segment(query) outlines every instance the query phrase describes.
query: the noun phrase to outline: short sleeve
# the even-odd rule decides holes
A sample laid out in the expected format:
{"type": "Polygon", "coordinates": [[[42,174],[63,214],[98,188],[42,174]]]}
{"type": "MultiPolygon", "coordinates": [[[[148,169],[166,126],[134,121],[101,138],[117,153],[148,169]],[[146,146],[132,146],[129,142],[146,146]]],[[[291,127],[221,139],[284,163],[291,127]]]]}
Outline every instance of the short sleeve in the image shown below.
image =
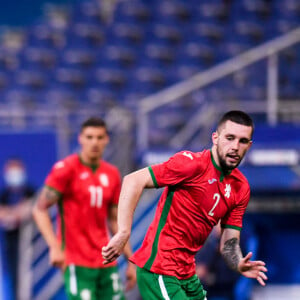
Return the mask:
{"type": "Polygon", "coordinates": [[[60,161],[55,164],[45,180],[45,185],[50,187],[54,189],[60,193],[64,193],[65,189],[67,186],[71,178],[70,178],[72,174],[71,172],[72,170],[70,166],[64,161],[60,161]]]}
{"type": "Polygon", "coordinates": [[[187,151],[184,151],[177,153],[173,156],[167,161],[163,163],[151,166],[149,169],[155,187],[159,187],[171,185],[175,185],[183,183],[189,180],[193,177],[196,172],[201,172],[198,162],[195,155],[191,152],[187,151]]]}
{"type": "Polygon", "coordinates": [[[221,224],[222,228],[233,228],[238,230],[242,230],[242,225],[243,217],[247,207],[250,197],[250,189],[248,184],[247,186],[244,193],[242,192],[241,191],[242,195],[240,199],[232,210],[228,212],[224,218],[222,219],[221,224]]]}

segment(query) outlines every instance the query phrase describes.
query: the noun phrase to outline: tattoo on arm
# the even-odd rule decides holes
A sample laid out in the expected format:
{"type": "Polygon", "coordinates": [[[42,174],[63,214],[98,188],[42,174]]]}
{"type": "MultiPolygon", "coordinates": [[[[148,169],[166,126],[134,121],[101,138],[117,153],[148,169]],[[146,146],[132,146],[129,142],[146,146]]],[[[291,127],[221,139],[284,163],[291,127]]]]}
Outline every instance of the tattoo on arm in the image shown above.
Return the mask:
{"type": "Polygon", "coordinates": [[[240,260],[242,257],[241,248],[240,250],[239,242],[237,238],[233,238],[228,240],[224,243],[224,246],[222,250],[221,251],[223,257],[225,261],[232,270],[238,271],[238,264],[240,260]]]}
{"type": "Polygon", "coordinates": [[[58,201],[60,197],[58,193],[54,190],[51,189],[46,186],[42,189],[41,194],[38,200],[38,206],[42,208],[47,208],[49,207],[58,201]]]}
{"type": "Polygon", "coordinates": [[[53,190],[49,188],[46,187],[45,190],[44,194],[46,199],[51,202],[53,201],[57,201],[59,198],[58,193],[53,190]]]}

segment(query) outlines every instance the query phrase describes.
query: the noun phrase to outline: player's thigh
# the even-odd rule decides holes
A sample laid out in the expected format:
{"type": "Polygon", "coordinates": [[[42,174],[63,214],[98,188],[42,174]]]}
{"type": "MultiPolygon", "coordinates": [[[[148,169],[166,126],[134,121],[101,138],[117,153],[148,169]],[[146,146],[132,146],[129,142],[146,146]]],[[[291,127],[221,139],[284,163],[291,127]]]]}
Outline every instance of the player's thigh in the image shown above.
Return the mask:
{"type": "Polygon", "coordinates": [[[123,286],[121,282],[117,268],[118,267],[107,267],[109,268],[105,268],[99,269],[98,279],[97,282],[97,286],[96,299],[98,300],[102,299],[123,300],[125,299],[123,290],[123,286]]]}
{"type": "Polygon", "coordinates": [[[96,300],[96,283],[97,275],[96,270],[91,269],[77,266],[73,265],[69,265],[66,269],[64,275],[66,293],[69,300],[96,300]]]}
{"type": "Polygon", "coordinates": [[[189,299],[182,288],[178,279],[172,276],[166,276],[153,273],[141,268],[137,267],[137,281],[139,289],[142,299],[147,300],[187,300],[189,299]]]}
{"type": "Polygon", "coordinates": [[[181,285],[184,290],[186,295],[187,295],[188,299],[193,300],[205,300],[207,292],[204,290],[202,285],[197,275],[195,275],[190,278],[185,280],[180,280],[181,285]]]}

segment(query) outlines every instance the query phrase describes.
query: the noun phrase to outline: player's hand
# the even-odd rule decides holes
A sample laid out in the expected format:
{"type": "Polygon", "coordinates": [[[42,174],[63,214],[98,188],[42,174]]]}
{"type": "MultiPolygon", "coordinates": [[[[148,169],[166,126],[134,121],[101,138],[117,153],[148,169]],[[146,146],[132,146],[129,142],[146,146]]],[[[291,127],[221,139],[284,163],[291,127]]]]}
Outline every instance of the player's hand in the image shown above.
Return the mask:
{"type": "Polygon", "coordinates": [[[129,234],[128,234],[118,231],[112,238],[109,242],[107,246],[102,247],[102,256],[104,260],[103,264],[107,264],[112,262],[118,258],[122,253],[125,246],[129,238],[129,234]]]}
{"type": "Polygon", "coordinates": [[[131,290],[136,284],[136,268],[134,264],[129,261],[128,260],[128,264],[126,272],[126,291],[129,290],[131,290]]]}
{"type": "Polygon", "coordinates": [[[50,265],[54,266],[55,267],[60,268],[63,272],[65,269],[65,256],[64,251],[59,247],[61,246],[54,246],[49,249],[49,261],[50,265]]]}
{"type": "Polygon", "coordinates": [[[250,260],[252,256],[252,252],[250,252],[243,258],[242,258],[238,265],[238,270],[243,276],[256,279],[262,286],[266,286],[265,280],[269,279],[266,277],[265,272],[267,272],[267,268],[265,266],[265,262],[261,261],[250,261],[250,260]]]}

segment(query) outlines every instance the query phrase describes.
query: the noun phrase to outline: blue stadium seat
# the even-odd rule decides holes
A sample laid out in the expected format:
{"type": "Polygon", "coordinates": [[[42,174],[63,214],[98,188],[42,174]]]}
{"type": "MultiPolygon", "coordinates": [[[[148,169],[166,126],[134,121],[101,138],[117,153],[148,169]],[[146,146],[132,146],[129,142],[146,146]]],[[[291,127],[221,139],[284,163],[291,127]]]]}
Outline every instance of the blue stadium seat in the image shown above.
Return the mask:
{"type": "Polygon", "coordinates": [[[64,46],[66,42],[64,30],[58,29],[51,26],[45,23],[44,23],[34,26],[27,36],[27,45],[34,47],[55,48],[59,48],[57,49],[64,47],[64,46]]]}
{"type": "Polygon", "coordinates": [[[62,50],[64,51],[60,54],[60,58],[59,65],[62,67],[67,67],[83,69],[87,69],[95,64],[97,59],[97,54],[99,55],[98,53],[90,48],[76,47],[72,47],[62,50]]]}
{"type": "Polygon", "coordinates": [[[192,18],[192,12],[190,9],[190,7],[187,2],[183,1],[173,1],[163,0],[165,1],[160,1],[155,5],[154,12],[155,20],[159,21],[158,22],[166,20],[173,21],[180,24],[190,22],[192,18]]]}
{"type": "Polygon", "coordinates": [[[0,70],[7,71],[11,71],[16,70],[19,66],[20,62],[18,61],[20,60],[17,54],[8,50],[4,49],[0,49],[0,70]]]}
{"type": "Polygon", "coordinates": [[[77,68],[64,68],[62,67],[57,69],[54,73],[54,84],[55,84],[62,87],[73,88],[74,90],[83,89],[86,85],[86,76],[85,72],[77,68]]]}
{"type": "Polygon", "coordinates": [[[146,43],[144,47],[144,51],[143,55],[140,55],[140,60],[144,62],[145,61],[149,60],[149,65],[164,66],[172,65],[176,60],[176,50],[172,47],[163,43],[156,43],[152,42],[150,43],[146,43]]]}
{"type": "Polygon", "coordinates": [[[225,4],[227,3],[226,2],[216,1],[211,1],[213,2],[207,1],[208,2],[202,1],[197,5],[194,5],[194,10],[195,8],[198,15],[198,18],[202,21],[211,21],[215,23],[224,23],[228,21],[230,10],[230,6],[225,4]]]}
{"type": "Polygon", "coordinates": [[[152,20],[152,7],[141,2],[142,1],[123,1],[118,3],[114,16],[114,19],[117,20],[122,23],[141,24],[146,24],[152,20]]]}
{"type": "Polygon", "coordinates": [[[14,73],[14,80],[16,87],[21,87],[28,88],[32,90],[39,90],[45,88],[48,82],[48,79],[45,72],[38,71],[30,69],[20,69],[14,73]]]}
{"type": "Polygon", "coordinates": [[[107,31],[106,36],[108,44],[109,43],[111,43],[117,40],[118,40],[119,44],[121,41],[124,45],[131,46],[135,46],[140,45],[143,43],[145,36],[144,37],[144,32],[142,27],[138,25],[130,23],[131,22],[126,23],[114,22],[111,26],[107,31]]]}
{"type": "Polygon", "coordinates": [[[125,68],[125,69],[134,67],[137,64],[138,56],[137,52],[134,47],[123,45],[121,45],[109,44],[101,48],[98,54],[97,64],[104,66],[112,66],[116,67],[125,68]]]}
{"type": "Polygon", "coordinates": [[[57,64],[57,52],[53,49],[51,49],[47,47],[32,47],[26,46],[20,56],[20,67],[26,68],[43,69],[53,69],[57,64]]]}
{"type": "Polygon", "coordinates": [[[98,24],[91,24],[83,22],[75,22],[70,24],[70,26],[66,32],[66,45],[69,47],[86,47],[95,48],[99,47],[103,45],[105,41],[105,33],[102,27],[97,25],[98,24]]]}

